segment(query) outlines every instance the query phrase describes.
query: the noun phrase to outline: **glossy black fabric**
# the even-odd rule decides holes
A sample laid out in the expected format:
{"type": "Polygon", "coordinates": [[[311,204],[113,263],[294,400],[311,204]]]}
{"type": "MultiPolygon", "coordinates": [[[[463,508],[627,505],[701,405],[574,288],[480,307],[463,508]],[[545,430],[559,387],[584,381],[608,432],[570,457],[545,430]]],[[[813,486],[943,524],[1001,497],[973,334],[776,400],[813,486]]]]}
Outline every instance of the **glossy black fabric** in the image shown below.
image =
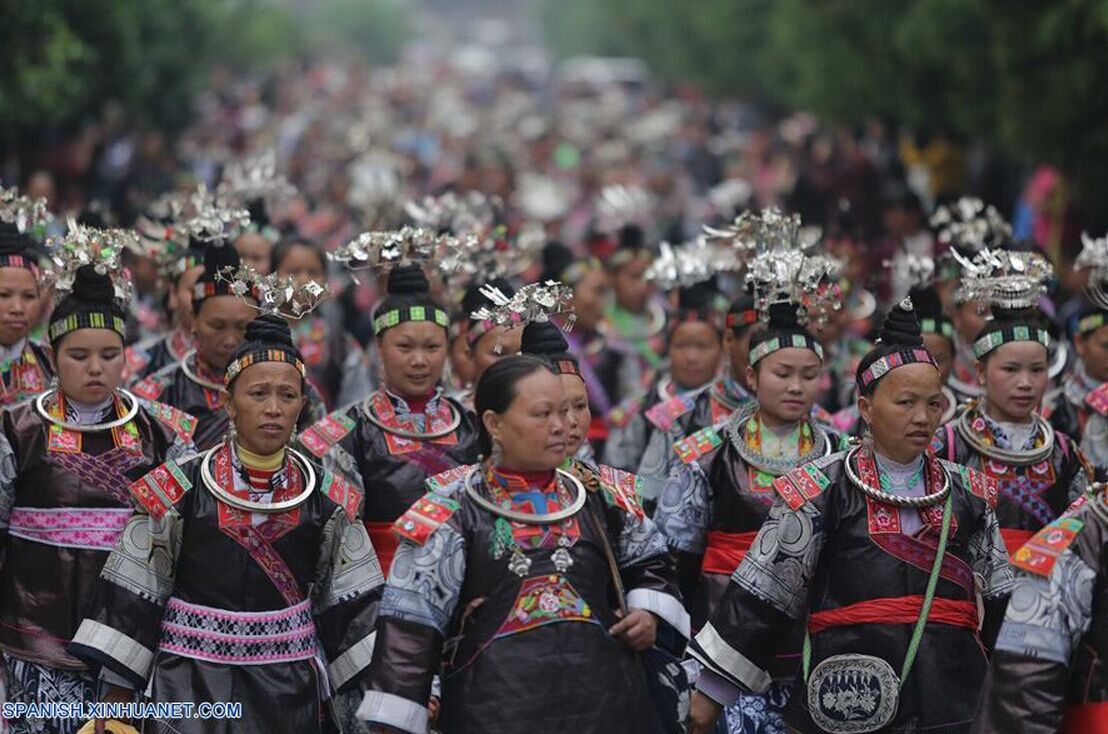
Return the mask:
{"type": "MultiPolygon", "coordinates": [[[[119,488],[126,496],[120,497],[59,465],[47,447],[47,423],[30,402],[3,412],[0,427],[11,449],[17,473],[12,486],[0,489],[5,525],[0,534],[3,549],[0,554],[0,649],[22,659],[62,669],[84,669],[84,663],[66,653],[63,646],[73,635],[82,619],[92,588],[108,555],[108,550],[65,548],[8,536],[6,519],[11,507],[52,508],[118,508],[131,507],[125,485],[119,488]]],[[[114,462],[126,481],[133,481],[162,462],[175,437],[171,430],[140,408],[135,419],[143,454],[115,458],[114,462]]],[[[110,430],[82,433],[82,453],[94,457],[115,448],[110,430]]]]}

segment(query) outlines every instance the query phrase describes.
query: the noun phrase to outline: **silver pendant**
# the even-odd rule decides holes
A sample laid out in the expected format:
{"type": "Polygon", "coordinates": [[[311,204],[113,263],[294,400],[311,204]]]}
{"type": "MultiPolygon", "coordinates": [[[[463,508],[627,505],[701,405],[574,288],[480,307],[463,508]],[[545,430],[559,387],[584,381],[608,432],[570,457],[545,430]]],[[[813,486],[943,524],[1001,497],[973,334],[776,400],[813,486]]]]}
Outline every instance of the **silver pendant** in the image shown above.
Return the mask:
{"type": "Polygon", "coordinates": [[[551,559],[559,573],[565,573],[573,564],[573,560],[568,550],[564,547],[560,547],[551,554],[551,559]]]}
{"type": "Polygon", "coordinates": [[[532,563],[531,560],[521,553],[517,547],[513,553],[508,565],[510,571],[521,578],[527,577],[532,563]]]}

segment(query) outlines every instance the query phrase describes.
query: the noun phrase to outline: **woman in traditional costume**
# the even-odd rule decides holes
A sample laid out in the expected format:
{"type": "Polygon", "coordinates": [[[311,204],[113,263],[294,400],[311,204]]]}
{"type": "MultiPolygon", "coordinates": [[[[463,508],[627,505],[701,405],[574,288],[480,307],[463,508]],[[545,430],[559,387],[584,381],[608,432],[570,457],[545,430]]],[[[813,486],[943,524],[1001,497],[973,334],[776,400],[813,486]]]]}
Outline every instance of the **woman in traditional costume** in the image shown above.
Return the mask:
{"type": "Polygon", "coordinates": [[[442,702],[437,726],[447,733],[652,731],[657,722],[639,654],[654,643],[660,618],[680,622],[680,609],[671,562],[663,540],[637,504],[633,486],[619,481],[588,484],[562,468],[566,455],[566,399],[561,382],[542,359],[520,354],[491,366],[477,384],[476,403],[482,417],[481,440],[485,461],[428,480],[430,491],[397,522],[396,529],[402,537],[378,620],[378,635],[367,693],[359,714],[372,724],[415,734],[426,732],[432,678],[442,659],[442,702]]]}
{"type": "Polygon", "coordinates": [[[1064,510],[1083,493],[1090,478],[1079,448],[1068,436],[1055,430],[1038,412],[1049,383],[1050,339],[1043,316],[1034,305],[1052,272],[1045,259],[1034,253],[984,250],[963,271],[963,289],[992,305],[992,316],[973,343],[975,357],[979,362],[979,381],[983,394],[937,432],[934,450],[939,456],[980,471],[996,482],[1000,492],[996,513],[1010,555],[1064,510]]]}
{"type": "Polygon", "coordinates": [[[271,312],[253,320],[225,366],[229,432],[218,444],[194,457],[165,463],[129,486],[141,510],[129,521],[98,582],[93,603],[70,648],[70,653],[101,668],[100,679],[110,685],[107,700],[127,700],[140,690],[149,702],[240,702],[240,719],[146,719],[144,730],[177,734],[309,733],[334,731],[328,699],[357,689],[369,663],[383,576],[359,515],[360,492],[288,446],[305,401],[305,368],[284,318],[271,312]]]}
{"type": "MultiPolygon", "coordinates": [[[[29,401],[5,411],[0,422],[0,639],[7,682],[7,702],[71,705],[96,700],[95,680],[86,663],[64,649],[77,630],[95,580],[133,511],[127,485],[164,461],[191,453],[194,419],[163,404],[142,402],[121,387],[124,366],[123,347],[126,315],[109,275],[96,272],[112,265],[82,245],[82,253],[98,264],[77,268],[75,257],[58,279],[58,294],[62,297],[50,319],[48,332],[58,369],[56,385],[29,401]]],[[[82,723],[75,719],[18,719],[11,722],[14,733],[73,734],[82,723]]],[[[114,234],[82,228],[71,230],[65,240],[115,248],[114,234]]]]}
{"type": "Polygon", "coordinates": [[[690,655],[704,665],[691,706],[690,732],[708,733],[724,707],[735,704],[742,692],[765,692],[772,682],[771,666],[796,624],[807,623],[800,674],[785,712],[785,724],[801,733],[969,731],[987,663],[985,650],[992,644],[1013,580],[994,512],[996,485],[980,472],[942,460],[927,450],[942,411],[939,372],[924,346],[910,301],[905,300],[889,313],[873,351],[861,362],[856,378],[860,409],[871,438],[846,452],[832,454],[777,478],[772,485],[778,497],[709,620],[690,645],[690,655]]]}
{"type": "Polygon", "coordinates": [[[365,495],[363,516],[386,575],[398,542],[392,524],[425,493],[425,479],[476,460],[476,428],[472,416],[458,402],[445,396],[440,383],[445,363],[448,319],[445,310],[430,296],[428,280],[417,263],[391,268],[387,283],[387,296],[375,310],[374,323],[384,385],[364,400],[324,418],[301,434],[300,444],[329,470],[341,474],[365,495]]]}

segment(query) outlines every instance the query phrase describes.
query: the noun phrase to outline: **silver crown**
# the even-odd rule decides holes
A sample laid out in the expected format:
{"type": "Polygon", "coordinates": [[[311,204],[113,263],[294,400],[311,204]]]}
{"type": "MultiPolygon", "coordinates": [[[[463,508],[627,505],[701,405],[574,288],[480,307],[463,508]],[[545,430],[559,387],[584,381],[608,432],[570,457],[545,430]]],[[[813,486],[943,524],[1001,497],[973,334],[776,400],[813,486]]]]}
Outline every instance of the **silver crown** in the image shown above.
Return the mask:
{"type": "Polygon", "coordinates": [[[456,235],[483,233],[492,226],[496,219],[497,214],[503,207],[503,203],[498,197],[486,195],[475,190],[462,195],[449,192],[437,197],[426,197],[419,202],[409,201],[405,206],[405,210],[416,226],[437,232],[448,231],[456,235]]]}
{"type": "Polygon", "coordinates": [[[51,264],[43,279],[61,294],[71,293],[78,268],[87,265],[93,266],[97,273],[109,276],[112,282],[116,298],[125,303],[130,301],[133,293],[133,285],[121,261],[122,252],[127,249],[141,249],[140,238],[132,229],[100,229],[78,224],[73,218],[69,218],[67,233],[62,237],[48,239],[46,244],[51,264]]]}
{"type": "Polygon", "coordinates": [[[202,242],[212,242],[220,240],[230,233],[247,227],[250,223],[249,212],[235,205],[222,196],[210,193],[204,184],[200,184],[197,189],[186,197],[169,199],[167,203],[171,208],[177,229],[202,242]]]}
{"type": "Polygon", "coordinates": [[[719,248],[710,247],[704,237],[676,246],[663,242],[659,246],[659,254],[644,274],[646,280],[655,282],[663,290],[693,286],[708,280],[721,269],[719,248]]]}
{"type": "Polygon", "coordinates": [[[225,167],[222,180],[217,189],[217,194],[227,202],[244,206],[257,199],[263,199],[267,206],[279,205],[297,195],[297,190],[286,177],[278,173],[276,155],[272,149],[262,153],[244,157],[238,160],[229,162],[225,167]]]}
{"type": "Polygon", "coordinates": [[[1012,230],[1009,224],[993,206],[984,204],[979,198],[963,197],[952,205],[939,207],[931,217],[930,222],[938,231],[938,241],[969,255],[986,248],[993,249],[1002,247],[1011,239],[1012,230]]]}
{"type": "Polygon", "coordinates": [[[987,248],[980,251],[969,260],[954,250],[952,254],[962,267],[962,278],[957,295],[964,302],[972,300],[983,301],[1004,309],[1025,309],[1035,306],[1039,297],[1047,291],[1047,282],[1053,275],[1053,267],[1042,255],[1032,252],[1017,252],[987,248]]]}
{"type": "Polygon", "coordinates": [[[53,218],[47,207],[47,202],[45,198],[32,199],[20,193],[17,187],[6,188],[0,187],[0,221],[9,224],[14,224],[20,233],[27,233],[40,228],[44,228],[53,218]]]}
{"type": "Polygon", "coordinates": [[[528,269],[539,257],[546,242],[546,234],[543,226],[536,222],[526,222],[514,233],[509,233],[504,226],[496,226],[482,235],[472,234],[457,238],[448,246],[443,247],[435,264],[449,287],[450,292],[460,299],[461,295],[478,278],[487,280],[516,277],[528,269]]]}
{"type": "MultiPolygon", "coordinates": [[[[556,281],[549,280],[544,282],[525,285],[510,297],[494,286],[485,284],[479,291],[494,305],[481,307],[470,314],[471,318],[511,329],[525,326],[530,323],[549,321],[551,316],[565,313],[569,314],[564,327],[567,332],[571,329],[575,319],[572,306],[573,288],[556,281]]],[[[499,337],[493,351],[500,353],[502,346],[499,337]]]]}
{"type": "Polygon", "coordinates": [[[599,195],[596,210],[598,231],[613,235],[626,225],[636,225],[645,229],[655,215],[655,198],[641,186],[611,185],[603,188],[599,195]]]}
{"type": "Polygon", "coordinates": [[[1090,271],[1085,291],[1086,296],[1098,306],[1102,308],[1108,309],[1108,293],[1104,292],[1108,284],[1108,235],[1094,238],[1083,232],[1081,236],[1082,240],[1082,250],[1075,261],[1075,270],[1086,269],[1090,271]]]}
{"type": "Polygon", "coordinates": [[[440,235],[426,229],[406,226],[397,230],[364,232],[327,255],[329,259],[342,265],[351,271],[371,270],[386,272],[400,265],[429,262],[448,257],[450,252],[467,244],[469,239],[455,237],[451,235],[440,235]]]}
{"type": "Polygon", "coordinates": [[[932,284],[936,270],[935,260],[929,256],[924,256],[908,253],[894,260],[883,260],[883,265],[893,271],[894,279],[908,284],[910,288],[926,287],[932,284]]]}
{"type": "Polygon", "coordinates": [[[299,285],[293,275],[282,277],[274,273],[263,275],[251,267],[243,265],[236,268],[224,268],[215,274],[216,280],[228,283],[232,292],[250,306],[263,313],[272,313],[299,319],[309,314],[325,299],[331,294],[330,286],[310,281],[299,285]]]}

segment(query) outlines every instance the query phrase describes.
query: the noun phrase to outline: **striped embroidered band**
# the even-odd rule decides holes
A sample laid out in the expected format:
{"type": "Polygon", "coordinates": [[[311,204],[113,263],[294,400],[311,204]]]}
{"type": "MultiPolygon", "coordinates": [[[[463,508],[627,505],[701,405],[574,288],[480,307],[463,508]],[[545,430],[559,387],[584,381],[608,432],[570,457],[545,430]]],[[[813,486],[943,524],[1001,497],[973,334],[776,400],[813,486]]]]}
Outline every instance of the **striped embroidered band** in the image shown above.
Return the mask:
{"type": "Polygon", "coordinates": [[[49,341],[54,342],[62,336],[74,330],[86,328],[109,329],[117,333],[122,337],[126,337],[126,325],[123,319],[104,312],[78,312],[70,315],[64,319],[52,322],[49,326],[48,333],[49,341]]]}
{"type": "Polygon", "coordinates": [[[420,305],[394,309],[376,316],[373,322],[375,336],[390,328],[394,327],[403,322],[431,322],[449,330],[450,322],[447,312],[439,308],[420,305]]]}
{"type": "Polygon", "coordinates": [[[973,345],[974,356],[979,360],[998,347],[1006,343],[1025,341],[1037,342],[1049,348],[1050,344],[1050,336],[1046,330],[1028,325],[1016,325],[994,330],[977,339],[973,345]]]}
{"type": "Polygon", "coordinates": [[[230,385],[233,381],[243,370],[252,365],[263,362],[280,362],[293,365],[300,374],[302,378],[306,376],[306,369],[304,363],[291,352],[280,349],[264,349],[247,353],[228,364],[225,374],[225,384],[230,385]]]}
{"type": "Polygon", "coordinates": [[[28,270],[37,275],[39,271],[38,267],[34,260],[17,254],[0,255],[0,267],[8,267],[29,269],[28,270]]]}
{"type": "Polygon", "coordinates": [[[728,313],[726,316],[725,325],[728,328],[734,328],[752,325],[758,321],[758,312],[754,308],[741,311],[728,313]]]}
{"type": "Polygon", "coordinates": [[[922,318],[919,320],[922,333],[929,333],[938,334],[948,338],[953,337],[953,323],[946,319],[938,320],[931,318],[922,318]]]}
{"type": "Polygon", "coordinates": [[[557,359],[553,361],[553,366],[556,373],[560,375],[574,375],[583,379],[579,366],[575,361],[568,359],[557,359]]]}
{"type": "Polygon", "coordinates": [[[750,351],[749,362],[752,366],[773,352],[786,348],[801,348],[813,350],[822,361],[824,355],[822,347],[814,338],[799,334],[775,337],[759,344],[750,351]]]}
{"type": "Polygon", "coordinates": [[[931,354],[925,348],[914,348],[893,353],[880,358],[867,368],[858,379],[859,392],[881,378],[890,371],[901,366],[914,363],[923,363],[938,367],[931,354]]]}
{"type": "Polygon", "coordinates": [[[1106,321],[1104,312],[1099,312],[1085,316],[1078,321],[1077,330],[1077,334],[1086,334],[1096,330],[1105,325],[1106,321]]]}

